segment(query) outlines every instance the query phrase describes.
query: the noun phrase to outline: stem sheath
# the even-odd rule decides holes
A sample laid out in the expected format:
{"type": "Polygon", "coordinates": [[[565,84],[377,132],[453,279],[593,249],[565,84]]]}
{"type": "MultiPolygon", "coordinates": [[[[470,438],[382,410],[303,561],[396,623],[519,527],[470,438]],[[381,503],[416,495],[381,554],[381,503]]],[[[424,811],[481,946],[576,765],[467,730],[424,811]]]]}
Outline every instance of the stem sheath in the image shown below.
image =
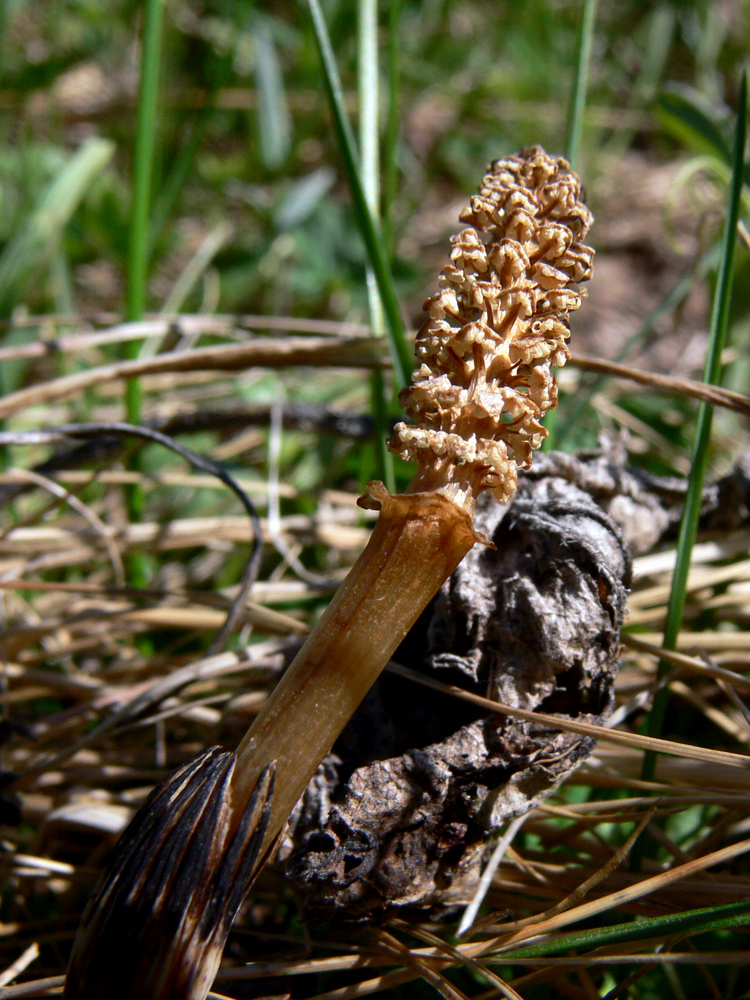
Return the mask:
{"type": "Polygon", "coordinates": [[[285,674],[237,750],[237,766],[232,787],[234,813],[238,819],[261,773],[268,764],[275,761],[276,781],[270,820],[260,858],[275,839],[318,765],[424,608],[477,540],[468,513],[437,492],[391,496],[380,482],[368,485],[362,504],[382,511],[366,547],[316,627],[285,674]]]}

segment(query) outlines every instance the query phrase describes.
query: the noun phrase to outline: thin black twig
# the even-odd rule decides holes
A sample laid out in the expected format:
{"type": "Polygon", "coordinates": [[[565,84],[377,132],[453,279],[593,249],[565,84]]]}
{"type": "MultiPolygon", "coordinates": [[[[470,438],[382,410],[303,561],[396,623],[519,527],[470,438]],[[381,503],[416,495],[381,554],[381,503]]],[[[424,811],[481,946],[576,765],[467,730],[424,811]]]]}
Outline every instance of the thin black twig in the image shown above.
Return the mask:
{"type": "MultiPolygon", "coordinates": [[[[240,431],[249,426],[267,426],[270,422],[271,407],[267,405],[238,405],[234,406],[180,413],[165,417],[157,417],[142,426],[170,436],[207,431],[221,433],[240,431]]],[[[282,417],[285,428],[326,434],[356,440],[371,440],[376,432],[372,416],[318,405],[292,401],[284,404],[282,417]]],[[[32,471],[47,476],[86,465],[101,463],[118,455],[122,450],[121,437],[101,435],[57,454],[34,466],[32,471]]],[[[0,507],[5,505],[34,487],[26,483],[0,484],[0,507]]],[[[26,439],[17,443],[39,443],[26,439]]]]}

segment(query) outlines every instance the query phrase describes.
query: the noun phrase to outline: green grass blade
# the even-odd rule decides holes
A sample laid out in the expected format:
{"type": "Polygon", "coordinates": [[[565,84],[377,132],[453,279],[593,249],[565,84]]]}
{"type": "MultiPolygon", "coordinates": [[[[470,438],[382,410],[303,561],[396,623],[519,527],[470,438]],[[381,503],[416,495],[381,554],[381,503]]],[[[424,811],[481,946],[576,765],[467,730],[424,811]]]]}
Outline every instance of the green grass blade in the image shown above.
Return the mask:
{"type": "MultiPolygon", "coordinates": [[[[379,78],[378,55],[378,0],[358,0],[358,66],[359,132],[361,156],[362,183],[368,207],[374,219],[379,221],[380,169],[379,144],[379,78]]],[[[387,448],[386,437],[388,430],[388,405],[384,374],[375,370],[370,377],[371,387],[371,408],[375,424],[375,448],[376,474],[391,492],[395,492],[393,457],[387,448]]],[[[385,334],[384,310],[372,267],[368,265],[366,274],[370,323],[373,335],[379,337],[385,334]]]]}
{"type": "Polygon", "coordinates": [[[558,935],[549,940],[530,945],[517,951],[505,953],[496,957],[496,961],[526,957],[542,957],[571,951],[646,939],[665,939],[673,935],[686,935],[747,926],[750,915],[750,902],[743,901],[715,907],[708,907],[665,916],[638,919],[612,927],[590,929],[558,935]]]}
{"type": "Polygon", "coordinates": [[[285,95],[283,79],[278,57],[269,26],[265,22],[261,22],[254,28],[253,37],[255,52],[255,77],[258,96],[258,122],[261,156],[264,167],[270,171],[278,170],[284,163],[288,156],[291,146],[291,121],[285,95]]]}
{"type": "MultiPolygon", "coordinates": [[[[400,88],[400,17],[401,7],[400,0],[390,0],[388,7],[387,58],[388,100],[383,159],[382,226],[383,235],[389,259],[393,259],[395,246],[394,215],[393,210],[398,183],[399,100],[400,88]]],[[[395,479],[392,454],[384,449],[388,459],[387,474],[395,479]]],[[[376,427],[377,432],[385,443],[385,435],[389,432],[387,427],[376,427]]],[[[376,373],[381,379],[383,375],[376,373]]]]}
{"type": "Polygon", "coordinates": [[[396,378],[399,385],[408,385],[414,363],[411,349],[406,340],[404,323],[389,267],[388,257],[382,235],[368,207],[362,180],[355,141],[345,107],[338,73],[327,29],[318,0],[308,0],[318,47],[322,63],[324,84],[330,104],[343,161],[352,196],[355,214],[382,301],[396,378]]]}
{"type": "Polygon", "coordinates": [[[667,91],[660,96],[658,104],[658,117],[663,127],[679,140],[697,151],[717,156],[725,163],[731,162],[731,149],[720,127],[696,101],[691,100],[685,94],[673,91],[667,91]]]}
{"type": "Polygon", "coordinates": [[[379,218],[380,165],[379,160],[379,93],[377,0],[358,0],[358,88],[359,110],[359,134],[361,157],[361,176],[363,189],[369,210],[376,222],[379,218]]]}
{"type": "Polygon", "coordinates": [[[651,15],[642,65],[633,86],[633,98],[636,106],[649,106],[654,101],[667,64],[672,45],[677,24],[677,13],[671,0],[657,4],[651,15]]]}
{"type": "MultiPolygon", "coordinates": [[[[597,0],[583,0],[583,7],[578,31],[576,69],[572,94],[569,107],[565,148],[568,161],[574,166],[577,162],[581,136],[582,135],[595,23],[597,0]]],[[[551,409],[544,419],[544,425],[548,432],[548,436],[543,443],[543,450],[548,451],[558,446],[556,434],[557,420],[557,410],[551,409]]]]}
{"type": "MultiPolygon", "coordinates": [[[[156,117],[161,51],[164,0],[146,0],[133,158],[131,212],[129,233],[126,290],[126,316],[129,321],[136,321],[142,318],[146,304],[146,294],[151,251],[150,218],[156,131],[156,117]]],[[[128,379],[125,390],[126,421],[136,426],[141,423],[142,393],[140,379],[128,379]]],[[[130,520],[139,521],[143,511],[144,497],[139,485],[128,488],[126,495],[130,520]]],[[[129,560],[130,583],[135,586],[144,586],[148,577],[144,558],[139,553],[129,560]]],[[[126,357],[137,358],[141,344],[135,340],[126,347],[126,357]]],[[[132,466],[138,467],[136,455],[132,466]]]]}
{"type": "MultiPolygon", "coordinates": [[[[733,150],[732,177],[719,273],[712,311],[709,343],[704,376],[706,383],[716,384],[720,378],[722,352],[726,343],[735,251],[742,190],[747,126],[747,78],[743,75],[740,94],[733,150]]],[[[700,407],[685,506],[679,532],[675,567],[668,606],[663,642],[665,648],[675,650],[684,610],[688,572],[700,513],[703,487],[707,466],[713,407],[703,402],[700,407]]],[[[661,736],[669,693],[666,687],[655,694],[647,732],[653,736],[661,736]]],[[[642,773],[643,780],[651,780],[654,774],[656,759],[654,753],[646,753],[642,773]]],[[[660,661],[657,677],[662,678],[670,667],[666,661],[660,661]]]]}
{"type": "Polygon", "coordinates": [[[566,157],[573,166],[577,163],[585,109],[597,6],[597,0],[584,0],[578,35],[576,73],[569,111],[566,141],[566,157]]]}
{"type": "MultiPolygon", "coordinates": [[[[164,0],[146,0],[141,63],[134,146],[131,211],[129,237],[126,297],[126,316],[129,321],[140,320],[145,310],[147,282],[151,243],[149,222],[152,190],[156,124],[156,113],[161,53],[161,42],[164,0]]],[[[126,394],[127,421],[134,424],[140,423],[141,403],[140,384],[136,379],[128,382],[126,394]]],[[[128,357],[138,357],[139,346],[137,341],[128,346],[128,357]]]]}
{"type": "Polygon", "coordinates": [[[398,179],[399,102],[400,84],[399,34],[400,30],[400,0],[390,0],[388,8],[388,34],[387,57],[388,92],[387,122],[385,134],[383,176],[383,234],[389,253],[392,258],[394,247],[393,206],[395,201],[398,179]]]}
{"type": "Polygon", "coordinates": [[[150,240],[149,235],[149,218],[151,202],[156,125],[156,113],[161,52],[161,40],[164,0],[146,0],[140,77],[134,145],[131,216],[130,222],[126,308],[128,320],[135,321],[141,318],[145,309],[150,240]]]}
{"type": "Polygon", "coordinates": [[[6,246],[0,256],[0,314],[7,316],[22,297],[26,283],[30,276],[44,266],[59,245],[63,231],[95,179],[111,160],[115,149],[114,142],[101,138],[90,138],[75,154],[45,188],[23,227],[6,246]]]}
{"type": "Polygon", "coordinates": [[[166,180],[155,201],[151,217],[149,246],[153,249],[164,230],[177,202],[178,197],[194,166],[195,158],[201,142],[205,128],[214,110],[213,101],[209,106],[201,110],[191,127],[187,141],[174,161],[166,180]]]}

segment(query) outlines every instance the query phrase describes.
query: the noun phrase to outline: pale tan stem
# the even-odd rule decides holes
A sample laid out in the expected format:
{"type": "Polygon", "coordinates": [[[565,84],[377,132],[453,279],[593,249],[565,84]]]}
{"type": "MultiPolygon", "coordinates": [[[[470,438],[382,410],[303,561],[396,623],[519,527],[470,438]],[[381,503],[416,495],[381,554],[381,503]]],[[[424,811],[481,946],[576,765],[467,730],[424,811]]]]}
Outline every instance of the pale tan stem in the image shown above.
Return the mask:
{"type": "Polygon", "coordinates": [[[381,508],[380,516],[366,547],[316,627],[285,674],[237,750],[237,762],[232,788],[234,813],[239,818],[260,774],[269,763],[275,762],[276,776],[270,821],[260,858],[275,839],[319,764],[425,606],[477,540],[468,513],[438,493],[390,496],[381,484],[370,484],[366,496],[367,505],[381,508]]]}

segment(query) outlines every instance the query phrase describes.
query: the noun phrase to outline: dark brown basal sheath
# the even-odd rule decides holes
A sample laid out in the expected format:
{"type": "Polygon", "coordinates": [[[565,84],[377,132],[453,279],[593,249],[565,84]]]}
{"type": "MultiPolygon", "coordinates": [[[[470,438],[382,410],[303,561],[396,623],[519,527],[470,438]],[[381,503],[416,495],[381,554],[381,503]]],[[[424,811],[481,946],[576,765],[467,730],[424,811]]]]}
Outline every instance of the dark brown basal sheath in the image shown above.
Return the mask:
{"type": "Polygon", "coordinates": [[[316,768],[423,609],[477,540],[471,524],[478,495],[488,489],[504,503],[516,490],[517,469],[530,467],[532,451],[547,437],[540,418],[558,402],[553,368],[567,361],[568,318],[585,296],[578,284],[591,276],[593,251],[582,242],[592,218],[581,197],[579,180],[567,163],[534,146],[494,163],[461,218],[466,227],[452,241],[451,262],[441,272],[439,292],[425,303],[429,315],[415,340],[418,366],[400,400],[412,422],[398,424],[388,447],[402,458],[418,462],[415,477],[404,495],[391,496],[381,483],[371,483],[359,503],[381,513],[367,546],[234,755],[208,751],[205,766],[188,765],[159,788],[122,838],[112,862],[88,908],[74,946],[65,991],[68,1000],[141,996],[173,1000],[200,1000],[207,996],[233,916],[316,768]]]}

